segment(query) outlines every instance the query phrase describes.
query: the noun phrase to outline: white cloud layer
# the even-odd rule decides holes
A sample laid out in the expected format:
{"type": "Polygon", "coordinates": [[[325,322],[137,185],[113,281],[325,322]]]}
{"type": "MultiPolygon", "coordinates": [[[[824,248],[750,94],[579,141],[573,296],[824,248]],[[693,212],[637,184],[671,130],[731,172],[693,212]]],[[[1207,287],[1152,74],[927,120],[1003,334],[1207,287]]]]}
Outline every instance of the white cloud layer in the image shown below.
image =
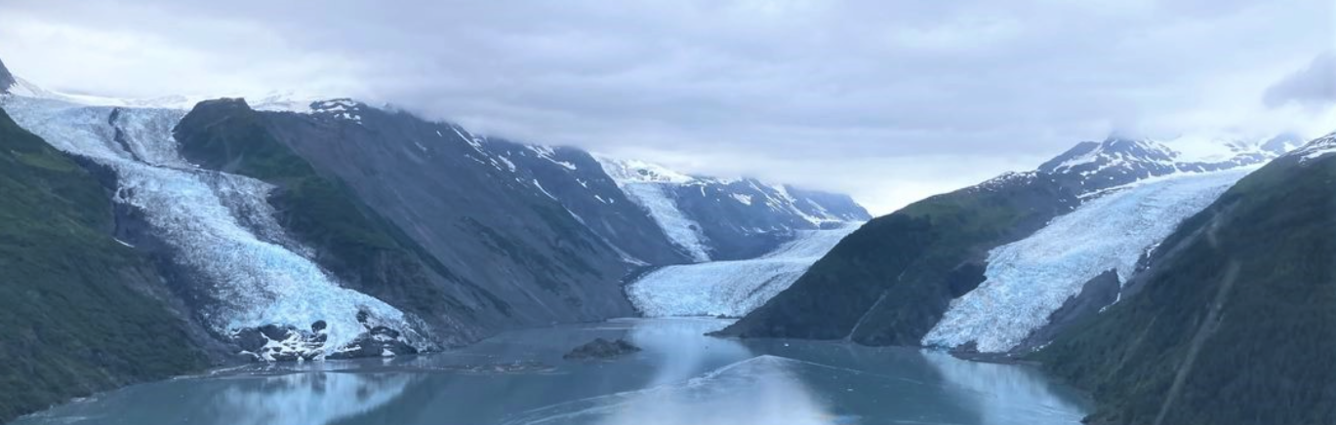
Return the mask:
{"type": "Polygon", "coordinates": [[[1224,1],[1105,0],[1073,2],[1047,0],[930,2],[761,0],[532,1],[278,2],[273,1],[183,2],[170,0],[61,2],[17,0],[0,4],[0,55],[15,74],[59,90],[125,96],[228,93],[292,90],[354,96],[397,104],[433,118],[449,119],[486,132],[539,143],[576,145],[613,155],[639,156],[698,172],[744,174],[849,193],[881,214],[924,196],[972,184],[1004,171],[1030,168],[1081,140],[1096,139],[1115,129],[1162,137],[1198,132],[1268,133],[1290,130],[1313,134],[1334,130],[1330,52],[1336,42],[1336,8],[1330,0],[1224,1]]]}

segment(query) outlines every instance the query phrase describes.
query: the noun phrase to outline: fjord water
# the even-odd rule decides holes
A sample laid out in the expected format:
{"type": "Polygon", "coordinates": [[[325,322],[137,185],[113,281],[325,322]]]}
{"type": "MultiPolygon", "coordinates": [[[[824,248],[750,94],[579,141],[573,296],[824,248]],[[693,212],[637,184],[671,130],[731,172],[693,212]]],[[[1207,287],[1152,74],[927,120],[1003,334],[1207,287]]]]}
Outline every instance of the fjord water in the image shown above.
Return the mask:
{"type": "Polygon", "coordinates": [[[125,424],[129,425],[196,424],[212,425],[359,424],[516,424],[893,424],[1077,424],[1088,406],[1082,393],[1055,383],[1029,366],[966,362],[940,353],[903,348],[870,348],[839,342],[779,340],[738,340],[707,337],[702,334],[725,327],[730,321],[698,318],[624,319],[618,321],[509,332],[463,349],[430,355],[368,360],[255,365],[186,378],[134,386],[62,406],[18,420],[15,424],[125,424]],[[563,361],[563,353],[596,337],[625,338],[644,350],[612,361],[563,361]]]}

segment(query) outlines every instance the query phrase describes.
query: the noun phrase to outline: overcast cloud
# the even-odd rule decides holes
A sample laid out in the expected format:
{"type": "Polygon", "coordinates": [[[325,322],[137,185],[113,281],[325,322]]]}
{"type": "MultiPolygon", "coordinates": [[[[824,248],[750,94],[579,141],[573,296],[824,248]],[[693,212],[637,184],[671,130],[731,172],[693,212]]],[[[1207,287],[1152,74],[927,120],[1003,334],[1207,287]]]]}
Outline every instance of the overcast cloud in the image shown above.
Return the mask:
{"type": "Polygon", "coordinates": [[[1331,0],[1234,1],[1050,0],[924,2],[920,1],[488,1],[304,2],[266,1],[188,2],[173,0],[75,2],[7,0],[0,6],[0,56],[15,74],[57,90],[125,96],[248,93],[288,90],[346,95],[399,105],[428,117],[459,122],[478,131],[536,143],[576,145],[607,154],[653,160],[690,171],[724,175],[747,175],[849,193],[879,214],[925,196],[969,185],[1004,171],[1029,169],[1081,140],[1098,139],[1115,129],[1165,138],[1201,132],[1261,134],[1290,130],[1313,136],[1335,130],[1336,7],[1331,0]]]}

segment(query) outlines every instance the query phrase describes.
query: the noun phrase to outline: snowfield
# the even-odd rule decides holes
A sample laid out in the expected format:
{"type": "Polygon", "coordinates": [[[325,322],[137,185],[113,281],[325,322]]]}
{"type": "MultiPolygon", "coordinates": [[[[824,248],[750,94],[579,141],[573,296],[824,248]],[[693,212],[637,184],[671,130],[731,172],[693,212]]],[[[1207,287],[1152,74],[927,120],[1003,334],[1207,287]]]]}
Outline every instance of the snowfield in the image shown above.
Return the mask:
{"type": "Polygon", "coordinates": [[[800,231],[796,239],[759,258],[734,261],[725,261],[669,266],[651,272],[627,286],[627,293],[633,304],[647,317],[676,316],[723,315],[731,317],[740,317],[759,307],[792,284],[814,263],[828,252],[844,237],[858,228],[859,224],[852,223],[840,228],[824,230],[800,231]]]}
{"type": "Polygon", "coordinates": [[[956,347],[975,341],[980,352],[1005,352],[1018,346],[1030,333],[1046,324],[1048,317],[1070,298],[1078,295],[1086,281],[1113,269],[1123,284],[1131,276],[1139,259],[1171,233],[1181,221],[1205,208],[1236,182],[1257,166],[1206,173],[1180,173],[1141,181],[1101,192],[1070,213],[1059,217],[1028,238],[997,248],[990,252],[984,282],[976,289],[953,301],[942,319],[921,341],[925,346],[956,347]]]}
{"type": "MultiPolygon", "coordinates": [[[[155,236],[162,239],[174,250],[174,261],[201,277],[203,288],[191,288],[205,294],[203,314],[206,324],[222,335],[236,335],[239,331],[270,325],[297,329],[288,340],[268,343],[280,351],[320,357],[351,345],[371,326],[383,325],[401,331],[409,345],[421,347],[424,341],[410,324],[416,320],[378,299],[340,286],[310,259],[314,252],[287,237],[266,199],[274,187],[261,181],[242,176],[200,169],[182,159],[171,131],[184,115],[184,110],[129,108],[78,105],[61,100],[6,96],[0,100],[14,120],[61,151],[89,158],[114,170],[119,180],[114,202],[142,211],[155,236]],[[318,320],[328,324],[324,331],[309,331],[318,320]],[[369,313],[365,324],[356,319],[360,311],[369,313]]],[[[266,358],[267,354],[255,353],[258,358],[266,358]]]]}

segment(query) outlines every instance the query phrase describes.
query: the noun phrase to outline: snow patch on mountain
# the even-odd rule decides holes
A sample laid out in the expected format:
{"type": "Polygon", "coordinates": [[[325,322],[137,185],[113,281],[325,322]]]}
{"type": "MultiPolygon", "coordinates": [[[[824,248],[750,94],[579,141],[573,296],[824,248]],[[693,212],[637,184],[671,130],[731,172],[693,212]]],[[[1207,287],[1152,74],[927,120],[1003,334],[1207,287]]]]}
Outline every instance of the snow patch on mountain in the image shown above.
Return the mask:
{"type": "MultiPolygon", "coordinates": [[[[142,212],[155,234],[173,248],[175,262],[199,275],[205,288],[191,288],[204,292],[203,321],[218,333],[235,337],[244,331],[272,325],[286,330],[285,337],[269,338],[273,350],[309,358],[324,357],[354,344],[380,325],[399,331],[403,342],[422,349],[426,341],[416,332],[416,319],[373,297],[342,287],[310,259],[313,252],[288,238],[275,219],[275,213],[266,200],[274,186],[248,177],[200,169],[181,158],[172,130],[186,112],[182,110],[87,106],[56,99],[40,99],[12,96],[3,99],[3,106],[19,124],[62,151],[88,158],[115,170],[119,184],[114,201],[142,212]]],[[[254,353],[258,358],[273,359],[271,353],[254,353]]]]}
{"type": "Polygon", "coordinates": [[[1048,317],[1070,298],[1078,295],[1086,281],[1113,269],[1122,283],[1130,278],[1139,259],[1171,233],[1181,221],[1205,208],[1236,182],[1257,167],[1242,167],[1229,170],[1205,173],[1178,173],[1167,176],[1147,179],[1106,191],[1067,214],[1059,217],[1028,238],[996,248],[990,252],[984,282],[976,289],[952,301],[942,320],[921,340],[925,346],[956,347],[975,342],[980,352],[1003,352],[1018,346],[1030,333],[1046,324],[1048,317]]]}
{"type": "Polygon", "coordinates": [[[321,100],[314,101],[309,104],[309,110],[305,113],[326,115],[338,119],[352,121],[360,123],[362,120],[362,109],[365,105],[351,99],[343,98],[339,99],[321,100]]]}
{"type": "Polygon", "coordinates": [[[814,203],[807,202],[816,207],[813,211],[807,211],[800,207],[797,199],[789,193],[788,187],[782,184],[766,185],[759,187],[752,181],[752,187],[757,188],[766,198],[766,203],[773,209],[794,215],[815,226],[820,226],[825,223],[836,223],[845,222],[846,220],[829,214],[824,208],[814,203]]]}
{"type": "Polygon", "coordinates": [[[1146,140],[1130,140],[1112,139],[1103,143],[1097,144],[1081,144],[1070,152],[1071,156],[1052,166],[1047,171],[1053,173],[1061,173],[1080,170],[1081,175],[1094,174],[1109,168],[1123,168],[1136,165],[1140,163],[1154,163],[1163,164],[1172,163],[1179,154],[1162,145],[1146,140]]]}
{"type": "Polygon", "coordinates": [[[1313,140],[1290,153],[1290,155],[1299,157],[1301,162],[1315,159],[1322,156],[1332,153],[1336,153],[1336,131],[1325,136],[1313,140]]]}
{"type": "Polygon", "coordinates": [[[768,300],[787,288],[842,239],[858,228],[858,223],[850,223],[841,228],[798,231],[797,238],[756,259],[667,266],[649,273],[627,286],[627,293],[633,304],[644,314],[651,317],[672,316],[722,315],[740,317],[763,305],[768,300]]]}
{"type": "Polygon", "coordinates": [[[696,178],[675,171],[660,165],[644,161],[616,159],[596,154],[596,159],[600,162],[606,174],[619,183],[639,182],[668,183],[682,184],[692,182],[696,178]]]}

